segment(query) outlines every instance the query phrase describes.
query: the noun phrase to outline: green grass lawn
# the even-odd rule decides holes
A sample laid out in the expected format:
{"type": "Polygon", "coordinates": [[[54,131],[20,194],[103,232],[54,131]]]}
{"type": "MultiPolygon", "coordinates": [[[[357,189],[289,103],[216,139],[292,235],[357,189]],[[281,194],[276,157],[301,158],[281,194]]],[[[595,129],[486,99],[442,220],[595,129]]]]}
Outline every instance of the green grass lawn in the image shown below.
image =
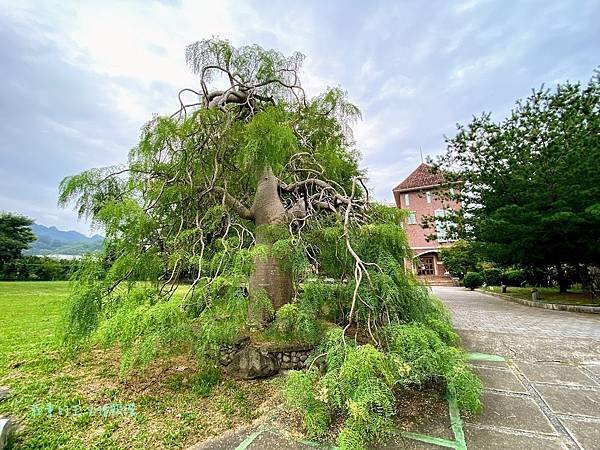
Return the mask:
{"type": "Polygon", "coordinates": [[[74,356],[65,355],[60,345],[57,330],[69,290],[67,282],[0,282],[0,386],[9,386],[12,395],[0,404],[0,416],[10,414],[17,418],[22,428],[11,448],[18,449],[117,449],[145,448],[160,449],[183,448],[238,424],[249,422],[259,414],[259,408],[266,399],[276,399],[276,380],[269,382],[240,382],[225,378],[207,397],[195,382],[198,369],[196,359],[190,356],[181,356],[170,360],[158,361],[143,373],[119,374],[119,350],[88,349],[74,356]]]}
{"type": "MultiPolygon", "coordinates": [[[[595,304],[590,295],[579,290],[573,290],[566,293],[560,293],[558,288],[536,288],[538,291],[538,301],[546,303],[591,306],[600,306],[600,300],[596,300],[595,304]]],[[[508,287],[505,295],[528,300],[532,299],[532,287],[508,287]]],[[[499,286],[488,286],[485,290],[498,293],[502,292],[499,286]]]]}

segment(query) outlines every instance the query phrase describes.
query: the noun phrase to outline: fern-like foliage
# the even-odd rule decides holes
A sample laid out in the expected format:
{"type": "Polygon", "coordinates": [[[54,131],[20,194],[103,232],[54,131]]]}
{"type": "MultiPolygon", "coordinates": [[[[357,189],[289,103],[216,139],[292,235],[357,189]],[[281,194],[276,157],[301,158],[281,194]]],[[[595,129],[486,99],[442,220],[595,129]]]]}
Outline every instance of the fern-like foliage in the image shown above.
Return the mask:
{"type": "Polygon", "coordinates": [[[441,316],[435,317],[428,316],[425,322],[435,324],[432,329],[425,323],[396,324],[383,327],[378,334],[384,343],[379,349],[370,344],[359,345],[344,338],[342,329],[335,329],[330,331],[317,353],[311,367],[306,373],[292,372],[288,377],[285,391],[288,402],[304,411],[304,425],[310,436],[320,436],[324,433],[307,416],[314,403],[327,408],[329,418],[338,415],[344,417],[344,425],[338,437],[339,449],[354,450],[365,449],[370,443],[381,442],[394,431],[395,392],[404,387],[435,381],[445,384],[449,394],[456,396],[460,408],[475,413],[481,409],[480,394],[482,384],[467,366],[465,353],[450,345],[457,342],[451,329],[441,316]],[[319,358],[324,359],[324,373],[318,372],[319,358]]]}

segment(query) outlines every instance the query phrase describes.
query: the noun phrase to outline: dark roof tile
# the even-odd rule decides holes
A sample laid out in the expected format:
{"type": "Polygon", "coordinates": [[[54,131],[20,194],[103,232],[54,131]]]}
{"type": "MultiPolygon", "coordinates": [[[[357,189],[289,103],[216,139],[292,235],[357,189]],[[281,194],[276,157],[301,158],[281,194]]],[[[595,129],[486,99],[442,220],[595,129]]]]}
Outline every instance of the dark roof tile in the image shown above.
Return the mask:
{"type": "Polygon", "coordinates": [[[432,173],[432,167],[422,162],[409,176],[393,189],[393,191],[404,191],[416,189],[421,187],[437,185],[442,183],[444,179],[441,172],[432,173]]]}

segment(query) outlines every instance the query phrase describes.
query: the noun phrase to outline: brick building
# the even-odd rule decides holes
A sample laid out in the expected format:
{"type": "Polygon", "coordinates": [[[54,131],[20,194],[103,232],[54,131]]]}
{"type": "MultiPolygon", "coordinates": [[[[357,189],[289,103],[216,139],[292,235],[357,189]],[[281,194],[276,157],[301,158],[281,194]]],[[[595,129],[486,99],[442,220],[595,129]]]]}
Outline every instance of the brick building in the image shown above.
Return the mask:
{"type": "Polygon", "coordinates": [[[430,283],[446,284],[450,282],[447,272],[439,258],[439,252],[442,247],[451,245],[451,240],[447,238],[446,223],[440,222],[435,224],[435,229],[421,227],[423,216],[443,217],[449,209],[457,210],[460,206],[457,202],[439,198],[435,191],[443,181],[442,173],[432,173],[430,167],[422,162],[409,176],[393,189],[394,196],[397,207],[408,210],[410,215],[404,220],[403,226],[406,231],[409,244],[415,257],[412,261],[406,261],[406,265],[418,276],[423,278],[430,283]],[[428,235],[436,234],[437,240],[427,240],[428,235]]]}

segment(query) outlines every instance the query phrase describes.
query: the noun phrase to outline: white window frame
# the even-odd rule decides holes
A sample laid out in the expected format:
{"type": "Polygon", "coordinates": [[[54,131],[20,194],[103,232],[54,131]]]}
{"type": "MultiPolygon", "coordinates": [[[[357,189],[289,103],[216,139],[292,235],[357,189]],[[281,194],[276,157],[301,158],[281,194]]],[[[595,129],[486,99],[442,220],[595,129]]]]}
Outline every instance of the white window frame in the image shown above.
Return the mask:
{"type": "Polygon", "coordinates": [[[407,219],[407,224],[410,225],[416,225],[417,223],[416,211],[411,211],[408,216],[407,219]]]}
{"type": "MultiPolygon", "coordinates": [[[[435,224],[437,240],[439,242],[444,242],[448,241],[448,231],[446,228],[446,222],[436,220],[435,224]]],[[[433,212],[435,217],[445,217],[446,213],[444,209],[437,209],[433,212]]]]}
{"type": "Polygon", "coordinates": [[[409,193],[405,193],[404,196],[404,200],[405,206],[409,206],[410,204],[410,198],[409,193]]]}
{"type": "Polygon", "coordinates": [[[426,191],[425,196],[426,194],[426,202],[427,204],[431,204],[432,199],[431,195],[431,191],[426,191]]]}

